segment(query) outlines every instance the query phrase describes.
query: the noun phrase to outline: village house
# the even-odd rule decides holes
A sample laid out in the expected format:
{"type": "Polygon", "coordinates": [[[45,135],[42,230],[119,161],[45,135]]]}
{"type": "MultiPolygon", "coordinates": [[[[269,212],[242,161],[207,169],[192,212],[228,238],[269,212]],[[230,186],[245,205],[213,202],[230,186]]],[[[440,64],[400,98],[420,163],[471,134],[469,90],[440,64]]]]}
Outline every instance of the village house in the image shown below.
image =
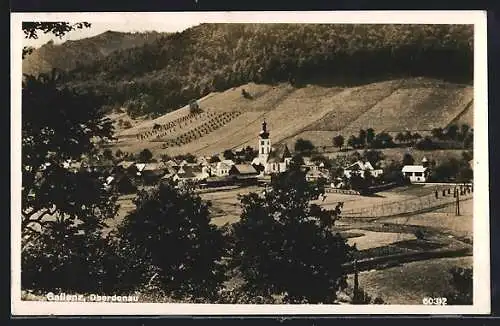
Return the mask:
{"type": "Polygon", "coordinates": [[[257,178],[259,175],[259,173],[252,165],[248,164],[236,164],[231,167],[231,168],[229,172],[229,176],[234,176],[237,181],[248,184],[253,184],[257,183],[257,178]]]}
{"type": "Polygon", "coordinates": [[[220,162],[218,162],[216,163],[214,171],[213,171],[215,175],[220,177],[229,175],[229,172],[232,166],[236,165],[235,164],[232,160],[224,160],[220,162]]]}
{"type": "Polygon", "coordinates": [[[291,160],[292,156],[286,144],[284,144],[274,149],[271,148],[270,134],[267,129],[267,125],[265,120],[262,125],[262,129],[259,135],[259,142],[258,146],[259,150],[258,156],[254,158],[251,164],[254,166],[262,166],[264,174],[278,173],[287,171],[291,160]]]}
{"type": "Polygon", "coordinates": [[[176,174],[172,177],[174,181],[191,181],[195,182],[203,180],[209,177],[210,176],[206,169],[199,166],[194,166],[186,165],[180,167],[176,174]]]}
{"type": "Polygon", "coordinates": [[[429,170],[428,168],[423,166],[424,165],[406,165],[402,168],[402,172],[404,176],[409,178],[410,182],[415,183],[419,183],[426,182],[429,175],[429,170]]]}
{"type": "Polygon", "coordinates": [[[378,177],[383,174],[383,170],[381,169],[374,169],[370,162],[368,161],[364,162],[360,160],[358,160],[358,161],[344,168],[344,176],[347,178],[351,178],[352,174],[354,173],[358,173],[361,177],[365,178],[365,173],[369,172],[373,177],[378,177]]]}

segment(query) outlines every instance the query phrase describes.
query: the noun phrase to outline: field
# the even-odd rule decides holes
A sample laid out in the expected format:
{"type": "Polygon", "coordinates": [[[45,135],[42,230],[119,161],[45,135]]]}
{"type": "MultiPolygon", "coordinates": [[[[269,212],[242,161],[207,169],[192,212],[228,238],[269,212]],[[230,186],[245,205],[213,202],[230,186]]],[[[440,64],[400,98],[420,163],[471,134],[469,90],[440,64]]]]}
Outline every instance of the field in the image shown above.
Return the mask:
{"type": "MultiPolygon", "coordinates": [[[[411,130],[425,133],[435,127],[445,127],[453,121],[472,125],[472,116],[470,106],[472,99],[472,86],[451,84],[424,78],[413,78],[387,81],[346,88],[312,85],[296,88],[284,83],[275,85],[259,85],[252,83],[229,89],[223,92],[212,93],[197,101],[203,113],[195,117],[189,116],[189,107],[187,106],[152,120],[133,120],[131,128],[126,129],[116,123],[117,142],[111,145],[126,152],[136,153],[145,148],[149,149],[157,156],[166,153],[172,155],[191,153],[198,155],[212,155],[229,148],[236,149],[246,146],[256,147],[257,137],[262,121],[266,120],[270,129],[273,144],[285,142],[293,146],[294,141],[299,138],[309,139],[317,146],[332,146],[332,136],[343,134],[345,138],[363,128],[373,127],[377,132],[386,131],[393,132],[411,130]],[[163,126],[162,129],[154,130],[154,125],[163,126]],[[242,96],[243,89],[251,96],[242,96]]],[[[112,120],[125,119],[124,115],[110,115],[112,120]]]]}
{"type": "MultiPolygon", "coordinates": [[[[388,304],[412,304],[417,305],[422,304],[423,297],[442,297],[453,289],[449,283],[451,275],[448,271],[454,267],[472,267],[473,257],[459,257],[457,258],[444,258],[413,262],[408,263],[398,266],[385,269],[362,272],[359,273],[359,286],[365,290],[371,297],[380,297],[388,304]]],[[[352,286],[353,276],[349,275],[348,283],[352,286]]]]}

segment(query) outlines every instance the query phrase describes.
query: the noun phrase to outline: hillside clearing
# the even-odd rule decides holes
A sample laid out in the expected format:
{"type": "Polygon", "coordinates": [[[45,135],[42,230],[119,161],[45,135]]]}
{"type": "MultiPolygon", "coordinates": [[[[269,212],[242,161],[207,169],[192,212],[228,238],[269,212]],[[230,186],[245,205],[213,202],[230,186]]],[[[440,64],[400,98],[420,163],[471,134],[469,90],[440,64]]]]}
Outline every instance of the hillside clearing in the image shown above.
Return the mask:
{"type": "Polygon", "coordinates": [[[117,141],[113,146],[127,152],[135,153],[145,148],[149,149],[157,156],[164,154],[175,155],[189,153],[200,155],[212,155],[228,149],[237,149],[248,146],[256,147],[258,133],[263,120],[267,121],[271,134],[272,145],[285,142],[291,147],[297,138],[309,139],[317,146],[332,146],[332,136],[343,134],[346,139],[352,133],[357,134],[360,128],[374,128],[377,132],[388,130],[392,132],[409,130],[420,131],[428,131],[437,126],[444,127],[453,121],[467,122],[472,126],[471,116],[466,109],[472,100],[472,87],[464,85],[450,84],[426,78],[415,78],[386,81],[348,88],[309,85],[299,88],[295,88],[286,83],[271,85],[250,83],[221,92],[212,93],[198,100],[199,105],[203,112],[199,117],[189,119],[162,133],[155,133],[143,139],[137,136],[152,131],[154,126],[175,122],[189,114],[189,106],[184,107],[152,120],[136,121],[131,128],[124,129],[117,125],[117,141]],[[181,141],[178,146],[165,147],[164,143],[169,140],[177,140],[184,134],[197,135],[181,141]],[[237,112],[232,118],[222,121],[213,115],[230,114],[237,112]],[[212,124],[209,130],[200,131],[201,125],[212,124]],[[242,96],[243,89],[250,95],[249,99],[242,96]]]}

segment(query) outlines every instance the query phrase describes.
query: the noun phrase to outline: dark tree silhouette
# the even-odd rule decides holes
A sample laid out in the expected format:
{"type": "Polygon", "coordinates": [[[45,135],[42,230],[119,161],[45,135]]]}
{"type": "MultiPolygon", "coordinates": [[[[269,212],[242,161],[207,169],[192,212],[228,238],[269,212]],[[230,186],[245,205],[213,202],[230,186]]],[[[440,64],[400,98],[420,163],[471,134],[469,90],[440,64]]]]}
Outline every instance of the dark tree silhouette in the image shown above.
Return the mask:
{"type": "Polygon", "coordinates": [[[224,149],[223,155],[224,159],[230,160],[234,160],[235,156],[234,152],[230,149],[226,149],[225,151],[224,149]]]}
{"type": "Polygon", "coordinates": [[[138,155],[138,160],[143,163],[145,163],[150,162],[153,157],[153,156],[152,152],[148,149],[143,149],[138,155]]]}
{"type": "Polygon", "coordinates": [[[244,288],[253,293],[267,297],[275,294],[284,295],[284,301],[294,303],[306,302],[311,303],[333,303],[336,297],[336,292],[345,281],[341,265],[349,259],[349,248],[345,240],[333,231],[334,224],[340,213],[340,205],[333,211],[327,211],[316,205],[310,204],[310,200],[316,199],[325,191],[315,184],[309,184],[305,178],[305,174],[296,162],[292,161],[290,170],[272,178],[270,189],[263,195],[253,193],[240,197],[243,210],[241,219],[234,227],[235,246],[233,252],[233,263],[238,266],[245,280],[244,288]]]}
{"type": "Polygon", "coordinates": [[[79,171],[66,167],[67,160],[79,161],[85,156],[97,156],[98,150],[93,138],[107,140],[112,137],[112,123],[99,112],[101,101],[90,94],[78,94],[67,89],[56,87],[56,81],[50,77],[43,75],[37,78],[27,76],[23,84],[22,99],[22,177],[23,233],[57,224],[73,225],[84,222],[80,227],[96,227],[103,224],[105,219],[115,215],[114,197],[103,188],[104,176],[97,172],[79,171]]]}
{"type": "Polygon", "coordinates": [[[134,266],[140,265],[151,266],[150,269],[136,274],[136,280],[128,281],[137,284],[149,280],[156,273],[160,288],[174,297],[181,298],[189,298],[193,301],[210,299],[215,297],[224,280],[224,266],[220,260],[225,252],[225,240],[222,232],[210,223],[209,203],[202,201],[200,197],[196,195],[191,187],[181,187],[175,182],[170,180],[149,191],[141,191],[136,200],[137,209],[127,216],[119,228],[119,235],[128,251],[136,253],[129,258],[134,266]]]}
{"type": "Polygon", "coordinates": [[[307,155],[311,154],[314,150],[315,148],[311,141],[300,138],[295,142],[294,150],[299,153],[307,155]]]}
{"type": "Polygon", "coordinates": [[[372,143],[375,137],[375,132],[373,128],[368,128],[366,131],[366,140],[367,144],[371,146],[372,143]]]}
{"type": "Polygon", "coordinates": [[[412,155],[408,153],[405,153],[403,157],[402,163],[404,167],[404,165],[413,165],[415,161],[412,155]]]}
{"type": "Polygon", "coordinates": [[[339,150],[341,150],[343,145],[344,145],[344,137],[342,135],[338,135],[333,138],[333,144],[334,146],[339,148],[339,150]]]}

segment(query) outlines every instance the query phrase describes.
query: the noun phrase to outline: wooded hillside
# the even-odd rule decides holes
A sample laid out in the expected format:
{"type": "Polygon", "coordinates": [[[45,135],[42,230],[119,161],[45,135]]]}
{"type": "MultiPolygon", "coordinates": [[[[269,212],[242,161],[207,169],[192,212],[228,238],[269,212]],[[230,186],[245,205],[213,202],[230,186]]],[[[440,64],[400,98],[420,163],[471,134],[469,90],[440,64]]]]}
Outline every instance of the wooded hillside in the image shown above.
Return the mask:
{"type": "Polygon", "coordinates": [[[350,86],[381,80],[419,76],[431,77],[453,82],[470,83],[472,78],[473,56],[473,27],[466,25],[335,25],[313,24],[202,24],[179,33],[171,34],[139,47],[116,51],[99,60],[84,64],[65,77],[64,82],[81,89],[91,89],[108,97],[109,108],[125,106],[132,115],[152,114],[156,115],[174,110],[186,104],[191,100],[208,94],[213,91],[220,91],[250,82],[263,83],[289,82],[297,88],[307,83],[350,86]]]}

